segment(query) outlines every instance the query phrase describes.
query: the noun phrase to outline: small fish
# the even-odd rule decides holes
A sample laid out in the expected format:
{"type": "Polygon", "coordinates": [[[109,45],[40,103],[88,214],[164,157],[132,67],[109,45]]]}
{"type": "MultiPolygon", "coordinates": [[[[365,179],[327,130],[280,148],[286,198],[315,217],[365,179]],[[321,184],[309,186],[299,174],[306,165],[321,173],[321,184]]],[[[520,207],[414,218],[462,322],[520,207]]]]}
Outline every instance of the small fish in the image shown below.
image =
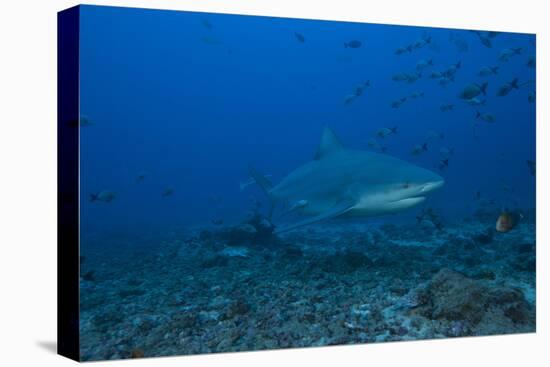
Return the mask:
{"type": "Polygon", "coordinates": [[[480,85],[475,83],[468,84],[459,95],[459,98],[469,100],[481,94],[486,95],[486,91],[488,84],[489,83],[485,82],[480,85]]]}
{"type": "Polygon", "coordinates": [[[357,97],[361,96],[363,92],[363,87],[361,86],[357,86],[359,87],[356,87],[353,93],[353,94],[357,97]]]}
{"type": "Polygon", "coordinates": [[[400,47],[395,50],[394,54],[399,55],[401,55],[407,52],[410,53],[412,52],[412,45],[409,45],[405,47],[400,47]]]}
{"type": "Polygon", "coordinates": [[[443,75],[441,72],[437,71],[432,71],[432,72],[429,77],[429,78],[434,79],[438,79],[444,76],[443,75]]]}
{"type": "Polygon", "coordinates": [[[349,94],[351,95],[346,96],[344,100],[344,104],[346,105],[350,104],[354,101],[357,96],[358,95],[353,94],[349,94]]]}
{"type": "Polygon", "coordinates": [[[392,80],[395,81],[399,81],[397,82],[403,81],[407,81],[409,77],[408,74],[404,73],[397,73],[392,76],[392,80]]]}
{"type": "Polygon", "coordinates": [[[136,178],[136,182],[140,183],[141,182],[145,179],[148,174],[146,173],[148,172],[142,171],[140,172],[139,172],[136,178]]]}
{"type": "Polygon", "coordinates": [[[416,70],[422,70],[426,68],[434,65],[433,62],[434,61],[430,58],[428,59],[422,59],[417,62],[416,66],[416,70]]]}
{"type": "Polygon", "coordinates": [[[201,23],[206,29],[211,30],[213,29],[213,26],[208,19],[204,18],[201,18],[201,23]]]}
{"type": "Polygon", "coordinates": [[[407,74],[407,78],[406,82],[410,84],[411,84],[415,82],[422,77],[422,73],[418,72],[410,74],[407,74]]]}
{"type": "Polygon", "coordinates": [[[422,48],[431,42],[431,37],[429,36],[423,36],[423,37],[415,41],[412,45],[412,46],[414,49],[418,49],[422,48]]]}
{"type": "Polygon", "coordinates": [[[409,96],[409,98],[414,99],[421,97],[424,97],[424,92],[420,91],[416,91],[412,93],[409,96]]]}
{"type": "Polygon", "coordinates": [[[474,200],[479,201],[481,198],[481,192],[482,191],[478,190],[474,193],[474,200]]]}
{"type": "Polygon", "coordinates": [[[441,156],[445,157],[449,157],[453,155],[454,155],[454,148],[442,147],[441,146],[440,151],[441,156]]]}
{"type": "Polygon", "coordinates": [[[407,97],[402,97],[401,99],[395,100],[391,102],[391,107],[394,108],[399,108],[407,99],[407,97]]]}
{"type": "Polygon", "coordinates": [[[513,89],[519,89],[518,82],[518,78],[514,78],[513,80],[504,84],[500,87],[498,88],[497,92],[497,96],[505,96],[509,94],[513,89]]]}
{"type": "Polygon", "coordinates": [[[168,197],[173,195],[174,193],[174,189],[169,187],[170,188],[167,188],[163,191],[161,195],[163,196],[161,197],[168,197]]]}
{"type": "Polygon", "coordinates": [[[442,71],[442,76],[449,77],[447,78],[453,79],[458,69],[460,69],[462,64],[461,61],[456,62],[458,63],[453,64],[447,68],[443,73],[442,71]]]}
{"type": "Polygon", "coordinates": [[[449,35],[449,39],[457,48],[459,52],[468,52],[469,48],[469,46],[466,40],[457,33],[452,31],[449,35]]]}
{"type": "Polygon", "coordinates": [[[372,138],[367,141],[367,146],[376,151],[383,152],[384,152],[388,149],[387,148],[381,145],[376,139],[372,138]]]}
{"type": "Polygon", "coordinates": [[[491,123],[495,122],[496,120],[495,116],[493,114],[487,113],[481,113],[478,111],[476,111],[476,115],[475,117],[476,119],[480,119],[486,122],[491,123]]]}
{"type": "Polygon", "coordinates": [[[417,144],[413,146],[410,152],[411,155],[416,156],[420,155],[428,150],[428,146],[427,143],[425,143],[421,145],[419,144],[417,144]]]}
{"type": "Polygon", "coordinates": [[[382,128],[376,131],[376,136],[380,137],[381,138],[385,138],[385,137],[393,134],[397,134],[398,127],[396,126],[395,126],[391,128],[382,128]]]}
{"type": "Polygon", "coordinates": [[[510,231],[515,228],[523,217],[522,213],[503,211],[498,218],[496,224],[496,231],[502,233],[506,233],[510,231]]]}
{"type": "Polygon", "coordinates": [[[99,201],[107,203],[109,203],[116,198],[116,194],[114,192],[105,190],[97,193],[94,193],[90,194],[89,199],[90,202],[94,202],[99,201]]]}
{"type": "Polygon", "coordinates": [[[351,40],[353,41],[346,42],[344,43],[344,47],[347,48],[352,48],[356,49],[361,47],[362,46],[362,42],[358,40],[351,40]]]}
{"type": "Polygon", "coordinates": [[[501,50],[501,51],[498,57],[499,61],[503,62],[507,62],[512,56],[516,55],[520,55],[522,52],[522,48],[520,47],[518,48],[508,48],[501,50]]]}
{"type": "Polygon", "coordinates": [[[305,38],[303,34],[296,32],[294,32],[294,35],[298,42],[303,43],[305,42],[305,38]]]}
{"type": "Polygon", "coordinates": [[[536,100],[536,92],[534,91],[530,91],[528,94],[528,102],[530,103],[534,103],[536,100]]]}
{"type": "Polygon", "coordinates": [[[355,96],[359,96],[363,94],[364,89],[370,86],[370,80],[368,80],[363,83],[359,84],[355,89],[354,93],[353,94],[357,95],[355,96]]]}
{"type": "Polygon", "coordinates": [[[440,106],[440,110],[443,112],[445,112],[453,110],[454,106],[453,104],[441,104],[440,106]]]}
{"type": "Polygon", "coordinates": [[[488,36],[484,35],[480,32],[479,31],[478,36],[479,38],[481,43],[486,47],[488,48],[492,48],[492,44],[491,40],[488,36]]]}
{"type": "Polygon", "coordinates": [[[434,130],[429,130],[426,137],[426,140],[443,140],[444,138],[444,134],[434,130]]]}
{"type": "Polygon", "coordinates": [[[536,59],[535,55],[530,55],[527,60],[526,65],[527,67],[531,68],[535,68],[536,66],[536,59]]]}
{"type": "Polygon", "coordinates": [[[532,176],[536,176],[536,162],[532,160],[527,160],[526,162],[530,172],[532,176]]]}
{"type": "Polygon", "coordinates": [[[485,105],[486,103],[486,99],[481,99],[477,97],[475,97],[473,98],[465,100],[467,101],[465,102],[471,106],[478,106],[485,105]]]}
{"type": "Polygon", "coordinates": [[[447,168],[448,168],[449,164],[449,158],[445,158],[440,160],[438,166],[439,170],[443,170],[447,168]]]}
{"type": "Polygon", "coordinates": [[[223,225],[224,222],[223,219],[219,218],[213,218],[215,219],[211,219],[211,223],[217,226],[219,226],[223,225]]]}
{"type": "Polygon", "coordinates": [[[499,67],[500,66],[485,66],[480,69],[478,73],[479,76],[486,77],[492,75],[497,75],[499,67]]]}

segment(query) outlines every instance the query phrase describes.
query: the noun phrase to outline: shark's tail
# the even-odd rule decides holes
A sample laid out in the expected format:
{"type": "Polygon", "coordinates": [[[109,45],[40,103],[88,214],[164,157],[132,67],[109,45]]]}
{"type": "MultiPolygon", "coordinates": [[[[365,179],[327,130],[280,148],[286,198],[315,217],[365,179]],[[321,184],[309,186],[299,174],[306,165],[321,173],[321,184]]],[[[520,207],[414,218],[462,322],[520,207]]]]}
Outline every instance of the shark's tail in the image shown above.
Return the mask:
{"type": "Polygon", "coordinates": [[[270,193],[273,186],[270,180],[251,166],[249,166],[249,173],[251,177],[258,185],[270,200],[271,205],[269,212],[269,218],[271,218],[274,210],[275,203],[274,199],[270,193]]]}

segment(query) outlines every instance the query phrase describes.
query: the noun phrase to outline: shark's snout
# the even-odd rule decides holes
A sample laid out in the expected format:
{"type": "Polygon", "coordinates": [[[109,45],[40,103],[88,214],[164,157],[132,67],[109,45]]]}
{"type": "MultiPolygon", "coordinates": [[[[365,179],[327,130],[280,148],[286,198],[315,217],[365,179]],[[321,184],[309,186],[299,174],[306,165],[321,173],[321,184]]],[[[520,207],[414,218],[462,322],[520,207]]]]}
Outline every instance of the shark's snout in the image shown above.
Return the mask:
{"type": "Polygon", "coordinates": [[[423,186],[421,189],[421,193],[427,193],[432,192],[440,188],[444,185],[444,181],[442,178],[441,180],[429,182],[423,185],[423,186]]]}

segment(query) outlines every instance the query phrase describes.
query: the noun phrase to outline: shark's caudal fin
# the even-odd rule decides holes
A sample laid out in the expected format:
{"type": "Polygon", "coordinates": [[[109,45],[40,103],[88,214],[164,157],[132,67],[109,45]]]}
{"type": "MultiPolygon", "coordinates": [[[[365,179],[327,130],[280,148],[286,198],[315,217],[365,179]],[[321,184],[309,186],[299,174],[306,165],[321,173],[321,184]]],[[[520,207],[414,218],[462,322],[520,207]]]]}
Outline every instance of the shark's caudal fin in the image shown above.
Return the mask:
{"type": "Polygon", "coordinates": [[[345,149],[339,139],[331,129],[327,126],[325,126],[318,149],[313,159],[319,160],[327,156],[345,149]]]}

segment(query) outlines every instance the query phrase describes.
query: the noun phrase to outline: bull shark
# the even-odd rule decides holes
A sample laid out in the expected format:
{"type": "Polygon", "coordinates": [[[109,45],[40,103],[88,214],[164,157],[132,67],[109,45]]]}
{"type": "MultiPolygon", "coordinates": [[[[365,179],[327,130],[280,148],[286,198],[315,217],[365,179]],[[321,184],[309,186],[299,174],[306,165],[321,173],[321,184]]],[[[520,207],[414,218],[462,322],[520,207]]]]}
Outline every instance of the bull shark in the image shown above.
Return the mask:
{"type": "Polygon", "coordinates": [[[276,204],[283,203],[293,211],[308,218],[293,224],[277,227],[274,233],[281,233],[314,223],[334,218],[359,217],[370,217],[396,213],[413,207],[423,202],[427,195],[444,186],[444,179],[433,172],[385,154],[346,149],[335,134],[329,127],[324,127],[320,144],[313,160],[295,169],[278,184],[274,185],[251,166],[250,175],[269,197],[272,204],[271,214],[276,204]]]}

